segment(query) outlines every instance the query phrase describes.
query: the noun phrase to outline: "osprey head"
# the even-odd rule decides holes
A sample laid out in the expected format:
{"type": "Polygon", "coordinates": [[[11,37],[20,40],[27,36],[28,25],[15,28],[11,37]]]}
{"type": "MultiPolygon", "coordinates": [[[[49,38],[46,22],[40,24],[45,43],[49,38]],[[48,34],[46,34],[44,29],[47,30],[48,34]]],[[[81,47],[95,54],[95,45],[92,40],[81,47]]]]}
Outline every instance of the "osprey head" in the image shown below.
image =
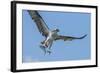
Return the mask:
{"type": "Polygon", "coordinates": [[[59,29],[55,29],[51,32],[55,32],[55,33],[59,32],[59,29]]]}
{"type": "Polygon", "coordinates": [[[55,29],[56,32],[59,32],[59,29],[55,29]]]}

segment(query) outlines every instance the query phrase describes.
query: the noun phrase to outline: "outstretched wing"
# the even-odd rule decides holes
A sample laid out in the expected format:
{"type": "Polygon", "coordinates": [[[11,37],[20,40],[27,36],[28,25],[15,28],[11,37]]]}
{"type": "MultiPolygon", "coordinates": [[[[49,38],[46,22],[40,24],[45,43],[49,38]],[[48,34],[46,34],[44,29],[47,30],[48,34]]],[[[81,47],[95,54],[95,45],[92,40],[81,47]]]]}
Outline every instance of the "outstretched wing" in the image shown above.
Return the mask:
{"type": "Polygon", "coordinates": [[[28,10],[29,13],[32,19],[32,21],[33,19],[36,24],[40,33],[44,36],[47,37],[49,33],[49,29],[44,21],[38,12],[34,10],[28,10]]]}
{"type": "Polygon", "coordinates": [[[81,37],[76,37],[66,36],[58,35],[55,39],[55,40],[59,40],[70,41],[77,39],[82,39],[86,37],[88,35],[85,35],[81,37]]]}

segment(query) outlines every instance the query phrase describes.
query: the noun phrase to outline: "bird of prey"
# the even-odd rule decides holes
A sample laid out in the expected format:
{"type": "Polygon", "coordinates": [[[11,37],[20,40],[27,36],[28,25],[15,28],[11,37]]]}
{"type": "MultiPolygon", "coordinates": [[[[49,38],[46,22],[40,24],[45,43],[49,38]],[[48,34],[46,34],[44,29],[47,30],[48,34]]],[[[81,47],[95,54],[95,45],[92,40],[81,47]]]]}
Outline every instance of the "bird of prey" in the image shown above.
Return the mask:
{"type": "Polygon", "coordinates": [[[50,55],[51,51],[50,49],[54,41],[59,40],[70,41],[78,39],[82,39],[86,37],[88,35],[81,36],[83,37],[78,37],[66,36],[60,35],[58,34],[59,30],[59,29],[50,30],[43,19],[38,12],[39,11],[33,10],[28,10],[28,12],[30,16],[35,23],[39,31],[42,35],[43,36],[45,37],[45,40],[41,42],[40,48],[42,48],[45,53],[49,53],[50,55]],[[47,50],[47,48],[48,48],[48,49],[47,50]]]}

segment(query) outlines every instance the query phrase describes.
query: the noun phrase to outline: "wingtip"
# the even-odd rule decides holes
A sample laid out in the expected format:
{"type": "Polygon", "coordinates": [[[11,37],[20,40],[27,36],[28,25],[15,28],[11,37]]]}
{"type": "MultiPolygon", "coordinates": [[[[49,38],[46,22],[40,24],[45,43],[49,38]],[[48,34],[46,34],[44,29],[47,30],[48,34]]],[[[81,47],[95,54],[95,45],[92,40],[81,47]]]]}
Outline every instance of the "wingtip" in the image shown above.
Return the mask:
{"type": "Polygon", "coordinates": [[[87,35],[86,33],[85,35],[80,38],[81,39],[85,38],[87,35]]]}

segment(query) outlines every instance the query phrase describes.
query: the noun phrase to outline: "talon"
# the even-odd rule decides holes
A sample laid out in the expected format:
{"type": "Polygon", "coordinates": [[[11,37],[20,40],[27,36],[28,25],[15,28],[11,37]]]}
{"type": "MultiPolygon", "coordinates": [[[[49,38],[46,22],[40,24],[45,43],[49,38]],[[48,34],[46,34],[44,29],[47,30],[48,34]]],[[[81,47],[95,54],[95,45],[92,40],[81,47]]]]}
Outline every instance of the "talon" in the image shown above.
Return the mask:
{"type": "Polygon", "coordinates": [[[41,45],[40,44],[40,48],[47,48],[45,46],[41,45]]]}
{"type": "Polygon", "coordinates": [[[42,41],[41,44],[44,44],[45,41],[42,41]]]}
{"type": "Polygon", "coordinates": [[[48,44],[46,42],[45,46],[48,47],[48,44]]]}
{"type": "Polygon", "coordinates": [[[43,44],[43,42],[40,43],[43,44]]]}
{"type": "Polygon", "coordinates": [[[47,43],[45,46],[48,47],[47,43]]]}

